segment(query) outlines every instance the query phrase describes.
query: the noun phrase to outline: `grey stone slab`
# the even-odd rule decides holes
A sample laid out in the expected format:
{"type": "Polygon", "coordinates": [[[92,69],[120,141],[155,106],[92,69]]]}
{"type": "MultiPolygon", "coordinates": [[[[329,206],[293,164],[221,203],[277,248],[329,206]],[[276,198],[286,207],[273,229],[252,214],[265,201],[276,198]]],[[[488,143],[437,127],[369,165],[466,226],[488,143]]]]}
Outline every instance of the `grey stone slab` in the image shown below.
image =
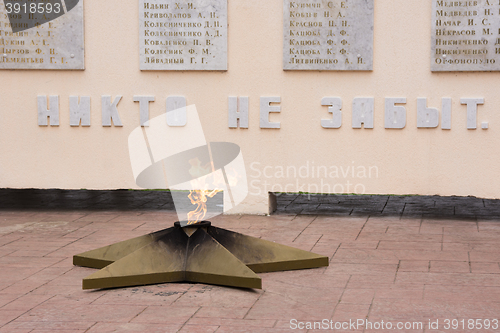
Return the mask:
{"type": "Polygon", "coordinates": [[[308,215],[338,215],[347,216],[351,214],[353,210],[353,208],[344,207],[340,206],[333,205],[333,206],[329,205],[325,205],[323,204],[316,208],[314,208],[304,209],[301,213],[301,214],[308,215]]]}
{"type": "Polygon", "coordinates": [[[483,199],[483,203],[485,207],[489,208],[490,207],[496,207],[500,208],[500,202],[499,200],[487,199],[483,199]]]}
{"type": "Polygon", "coordinates": [[[313,195],[307,195],[305,196],[296,198],[293,202],[295,204],[301,203],[305,204],[309,204],[314,203],[314,204],[319,203],[321,202],[321,198],[317,196],[313,195]]]}
{"type": "Polygon", "coordinates": [[[482,214],[480,213],[486,210],[483,208],[477,208],[469,206],[458,206],[454,207],[454,214],[459,215],[473,215],[482,214]]]}
{"type": "Polygon", "coordinates": [[[500,223],[500,214],[496,214],[498,215],[478,215],[476,218],[478,219],[491,221],[495,221],[500,223]]]}
{"type": "MultiPolygon", "coordinates": [[[[3,1],[0,2],[0,69],[33,69],[56,70],[84,70],[84,33],[83,0],[81,0],[73,7],[66,7],[69,11],[62,9],[65,13],[43,24],[43,13],[25,14],[21,6],[19,15],[24,15],[22,21],[26,21],[25,17],[29,17],[29,21],[42,21],[34,27],[19,31],[17,24],[31,26],[35,24],[18,23],[6,14],[10,8],[6,8],[3,1]]],[[[22,3],[22,0],[15,0],[10,3],[22,3]]]]}
{"type": "Polygon", "coordinates": [[[374,0],[312,0],[299,2],[295,1],[284,0],[284,25],[283,70],[346,70],[350,71],[363,70],[373,70],[373,39],[374,17],[374,0]]]}
{"type": "Polygon", "coordinates": [[[351,214],[362,214],[366,215],[381,214],[382,212],[382,210],[374,209],[370,208],[366,208],[362,206],[358,207],[359,208],[353,207],[351,208],[352,210],[351,214]]]}
{"type": "Polygon", "coordinates": [[[384,210],[382,213],[378,214],[373,214],[376,215],[384,216],[389,217],[396,216],[400,216],[404,213],[403,212],[402,210],[384,210]]]}
{"type": "Polygon", "coordinates": [[[298,203],[296,204],[291,204],[289,205],[284,209],[289,210],[298,210],[307,209],[312,208],[310,209],[315,209],[321,204],[317,203],[308,203],[310,204],[304,203],[298,203]]]}
{"type": "Polygon", "coordinates": [[[436,201],[434,197],[430,197],[422,196],[423,197],[415,196],[408,196],[404,201],[407,205],[411,205],[430,206],[434,206],[436,201]]]}
{"type": "Polygon", "coordinates": [[[499,37],[500,21],[500,5],[498,1],[485,0],[463,1],[444,1],[432,0],[432,7],[431,66],[431,70],[436,72],[441,71],[500,71],[500,41],[499,37]]]}
{"type": "Polygon", "coordinates": [[[318,196],[320,205],[318,207],[318,201],[309,200],[307,194],[295,195],[295,200],[292,202],[287,201],[286,204],[278,199],[277,206],[278,212],[292,212],[298,214],[330,215],[335,216],[341,215],[346,216],[350,215],[363,216],[394,216],[415,217],[419,218],[423,216],[430,218],[450,218],[473,219],[479,216],[500,218],[500,203],[497,207],[496,205],[500,200],[490,200],[491,209],[483,206],[483,199],[472,197],[451,197],[429,196],[398,196],[376,195],[322,195],[318,196]]]}
{"type": "Polygon", "coordinates": [[[227,12],[227,0],[193,0],[188,2],[175,0],[139,0],[139,42],[140,70],[202,70],[223,71],[227,70],[227,41],[228,35],[227,12]]]}

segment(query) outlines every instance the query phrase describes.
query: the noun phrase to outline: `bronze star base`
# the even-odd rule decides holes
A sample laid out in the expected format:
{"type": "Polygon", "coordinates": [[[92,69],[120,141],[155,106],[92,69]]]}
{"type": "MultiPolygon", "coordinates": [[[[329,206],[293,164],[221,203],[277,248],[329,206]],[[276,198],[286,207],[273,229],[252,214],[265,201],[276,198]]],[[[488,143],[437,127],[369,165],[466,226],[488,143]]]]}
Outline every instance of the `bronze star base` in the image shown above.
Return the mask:
{"type": "Polygon", "coordinates": [[[194,226],[183,227],[177,222],[174,227],[73,256],[74,265],[99,269],[101,270],[83,279],[83,289],[113,288],[174,282],[192,282],[246,288],[262,288],[261,278],[255,273],[317,268],[330,265],[327,257],[219,228],[212,227],[210,222],[203,222],[194,226]]]}

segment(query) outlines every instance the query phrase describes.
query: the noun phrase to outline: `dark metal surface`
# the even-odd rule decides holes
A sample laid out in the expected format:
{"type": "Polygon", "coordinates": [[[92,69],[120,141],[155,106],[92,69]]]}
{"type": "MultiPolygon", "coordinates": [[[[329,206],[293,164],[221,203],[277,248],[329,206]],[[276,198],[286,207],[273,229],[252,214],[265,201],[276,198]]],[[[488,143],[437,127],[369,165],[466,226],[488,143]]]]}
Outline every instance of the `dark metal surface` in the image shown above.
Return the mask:
{"type": "Polygon", "coordinates": [[[101,269],[124,257],[161,238],[174,230],[174,228],[169,228],[157,232],[124,241],[80,254],[73,257],[73,264],[78,266],[101,269]]]}
{"type": "Polygon", "coordinates": [[[185,245],[187,241],[188,237],[182,230],[175,228],[174,230],[165,235],[162,239],[155,241],[127,255],[97,272],[83,279],[83,289],[113,288],[130,286],[183,281],[185,264],[183,259],[186,251],[185,245]]]}
{"type": "Polygon", "coordinates": [[[207,221],[202,221],[198,223],[189,225],[188,222],[189,221],[183,221],[179,222],[175,222],[174,225],[175,227],[190,228],[210,227],[211,226],[211,222],[207,221]]]}
{"type": "Polygon", "coordinates": [[[178,223],[174,227],[73,256],[75,265],[102,269],[83,280],[83,289],[111,288],[183,281],[246,288],[262,288],[261,280],[255,273],[323,267],[329,265],[327,257],[222,229],[211,226],[209,221],[202,224],[183,228],[178,223]]]}
{"type": "Polygon", "coordinates": [[[208,233],[236,257],[256,273],[272,272],[313,268],[328,266],[328,259],[327,257],[291,247],[268,241],[219,228],[213,227],[208,229],[208,233]]]}

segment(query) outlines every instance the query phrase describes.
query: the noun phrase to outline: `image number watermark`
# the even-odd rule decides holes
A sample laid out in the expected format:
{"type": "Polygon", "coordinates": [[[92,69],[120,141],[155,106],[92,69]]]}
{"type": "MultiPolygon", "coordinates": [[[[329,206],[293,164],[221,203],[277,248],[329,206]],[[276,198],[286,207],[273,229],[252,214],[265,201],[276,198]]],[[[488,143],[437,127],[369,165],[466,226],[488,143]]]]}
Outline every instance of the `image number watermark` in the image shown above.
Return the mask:
{"type": "Polygon", "coordinates": [[[5,14],[8,16],[11,28],[13,33],[19,32],[36,27],[40,26],[64,15],[76,7],[80,0],[3,0],[5,14]]]}
{"type": "Polygon", "coordinates": [[[62,4],[57,2],[53,5],[50,3],[23,3],[22,5],[18,2],[10,2],[6,0],[5,6],[7,14],[14,16],[15,15],[41,14],[58,14],[62,12],[62,4]]]}
{"type": "Polygon", "coordinates": [[[496,330],[499,328],[499,319],[429,319],[427,322],[419,321],[394,322],[381,320],[379,321],[371,321],[367,319],[353,319],[343,322],[326,319],[319,321],[300,321],[296,319],[290,319],[290,329],[295,330],[301,330],[305,329],[310,330],[340,330],[344,331],[373,330],[395,330],[393,331],[407,330],[432,331],[437,330],[455,331],[491,329],[496,330]]]}
{"type": "Polygon", "coordinates": [[[351,330],[364,330],[362,329],[372,330],[423,330],[425,326],[423,322],[393,322],[381,320],[379,321],[371,321],[364,319],[351,320],[342,322],[325,319],[321,321],[299,321],[293,318],[290,322],[290,328],[293,330],[299,329],[301,330],[305,329],[310,330],[340,330],[344,331],[351,330]]]}

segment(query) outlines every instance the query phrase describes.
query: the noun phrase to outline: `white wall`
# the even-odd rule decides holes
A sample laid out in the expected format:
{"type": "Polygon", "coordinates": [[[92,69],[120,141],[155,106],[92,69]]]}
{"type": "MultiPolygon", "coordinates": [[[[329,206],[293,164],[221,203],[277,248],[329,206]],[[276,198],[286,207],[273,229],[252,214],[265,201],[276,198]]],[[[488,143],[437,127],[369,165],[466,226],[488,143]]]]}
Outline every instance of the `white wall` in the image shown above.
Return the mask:
{"type": "Polygon", "coordinates": [[[188,104],[196,104],[209,141],[229,141],[241,146],[247,166],[251,196],[234,212],[267,213],[267,191],[285,189],[292,191],[316,192],[313,184],[321,185],[321,179],[312,176],[297,179],[276,174],[281,166],[299,169],[304,166],[339,167],[339,178],[326,177],[323,182],[349,192],[347,182],[357,186],[358,191],[374,194],[469,195],[500,199],[499,162],[500,122],[498,85],[500,73],[431,73],[430,65],[431,0],[376,0],[375,7],[374,66],[372,72],[282,71],[282,1],[255,0],[251,1],[229,0],[229,70],[225,72],[140,72],[138,64],[138,6],[136,0],[85,1],[86,71],[18,71],[4,70],[0,72],[0,188],[40,188],[97,189],[136,188],[129,161],[127,139],[130,132],[139,125],[139,104],[133,102],[133,95],[155,95],[157,100],[150,107],[152,118],[165,112],[165,98],[172,95],[186,96],[188,104]],[[428,107],[441,108],[441,97],[453,98],[452,130],[416,129],[417,97],[428,97],[428,107]],[[356,97],[375,97],[375,126],[373,130],[353,129],[351,125],[352,100],[356,97]],[[384,101],[385,97],[407,97],[407,127],[402,130],[384,129],[384,101]],[[60,125],[56,127],[40,127],[37,123],[36,95],[60,95],[60,125]],[[69,127],[69,95],[92,96],[92,127],[69,127]],[[248,130],[228,128],[228,96],[250,96],[250,126],[248,130]],[[259,129],[259,100],[261,96],[280,96],[282,112],[271,116],[271,121],[281,121],[281,130],[259,129]],[[101,95],[124,96],[118,107],[124,127],[101,127],[101,95]],[[341,97],[343,101],[343,125],[341,129],[323,129],[319,123],[330,116],[326,107],[321,106],[321,99],[328,96],[341,97]],[[478,130],[466,130],[466,106],[460,104],[460,97],[483,97],[486,103],[478,108],[478,130]],[[372,176],[367,178],[342,174],[348,167],[365,168],[372,167],[372,176]],[[487,131],[480,128],[481,121],[489,121],[490,127],[487,131]],[[258,176],[266,166],[272,177],[258,176]]]}

